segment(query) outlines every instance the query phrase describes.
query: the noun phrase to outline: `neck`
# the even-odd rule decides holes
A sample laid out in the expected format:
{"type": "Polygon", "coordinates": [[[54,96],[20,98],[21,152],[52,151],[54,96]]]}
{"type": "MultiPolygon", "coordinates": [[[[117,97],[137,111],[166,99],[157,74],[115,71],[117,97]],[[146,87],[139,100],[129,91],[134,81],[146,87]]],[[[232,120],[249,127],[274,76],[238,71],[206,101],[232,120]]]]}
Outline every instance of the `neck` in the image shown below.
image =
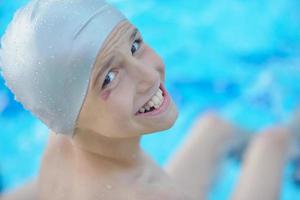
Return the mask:
{"type": "Polygon", "coordinates": [[[73,138],[73,142],[76,147],[76,151],[81,155],[90,157],[91,156],[95,159],[101,159],[110,160],[114,162],[120,163],[120,162],[124,163],[131,164],[135,163],[139,161],[143,154],[140,146],[140,142],[141,136],[136,137],[124,138],[109,138],[94,132],[85,130],[77,130],[77,131],[73,138]]]}

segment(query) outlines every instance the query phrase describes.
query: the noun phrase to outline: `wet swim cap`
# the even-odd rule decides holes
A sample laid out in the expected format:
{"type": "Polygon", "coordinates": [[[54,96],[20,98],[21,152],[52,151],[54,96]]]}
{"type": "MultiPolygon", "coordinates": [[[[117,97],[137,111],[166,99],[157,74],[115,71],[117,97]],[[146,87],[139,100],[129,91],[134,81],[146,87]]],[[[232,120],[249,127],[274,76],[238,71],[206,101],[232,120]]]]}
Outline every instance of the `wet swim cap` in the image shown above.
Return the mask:
{"type": "Polygon", "coordinates": [[[5,79],[7,87],[10,88],[15,95],[16,100],[22,103],[24,107],[30,111],[46,124],[49,128],[55,132],[72,136],[75,128],[75,124],[88,91],[88,86],[92,71],[97,55],[105,40],[112,31],[112,29],[126,18],[117,10],[108,4],[103,0],[34,0],[16,12],[1,41],[0,58],[2,70],[1,74],[5,79]]]}

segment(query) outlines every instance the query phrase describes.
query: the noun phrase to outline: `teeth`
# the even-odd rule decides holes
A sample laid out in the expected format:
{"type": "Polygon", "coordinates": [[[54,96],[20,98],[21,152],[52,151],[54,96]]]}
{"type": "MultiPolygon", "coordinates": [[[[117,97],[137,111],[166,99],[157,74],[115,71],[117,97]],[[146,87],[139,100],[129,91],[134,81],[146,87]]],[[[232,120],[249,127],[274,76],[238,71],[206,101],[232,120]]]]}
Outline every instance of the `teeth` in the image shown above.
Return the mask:
{"type": "Polygon", "coordinates": [[[152,98],[147,104],[148,106],[153,107],[154,107],[155,104],[154,103],[152,100],[152,98]]]}
{"type": "Polygon", "coordinates": [[[163,98],[162,94],[158,93],[160,94],[156,94],[156,95],[159,99],[161,102],[163,99],[163,98]]]}
{"type": "Polygon", "coordinates": [[[158,105],[160,102],[159,98],[156,96],[155,95],[152,99],[152,100],[154,103],[154,104],[158,105]]]}
{"type": "Polygon", "coordinates": [[[148,111],[149,111],[151,107],[147,105],[143,107],[148,111]]]}
{"type": "Polygon", "coordinates": [[[162,94],[163,94],[162,90],[160,88],[153,97],[138,111],[141,113],[145,113],[143,112],[148,111],[152,108],[150,107],[154,107],[156,109],[160,107],[163,102],[164,98],[162,94]]]}

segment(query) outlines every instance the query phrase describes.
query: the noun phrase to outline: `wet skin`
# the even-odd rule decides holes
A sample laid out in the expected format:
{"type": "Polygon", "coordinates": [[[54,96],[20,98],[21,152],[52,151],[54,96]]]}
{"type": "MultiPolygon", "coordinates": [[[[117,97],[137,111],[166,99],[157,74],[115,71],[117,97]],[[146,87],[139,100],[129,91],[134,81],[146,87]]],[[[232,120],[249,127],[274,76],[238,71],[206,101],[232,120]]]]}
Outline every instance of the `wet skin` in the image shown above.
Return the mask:
{"type": "MultiPolygon", "coordinates": [[[[165,81],[165,67],[161,59],[143,40],[137,29],[127,21],[123,21],[115,28],[106,41],[97,58],[92,74],[87,95],[79,116],[74,137],[70,139],[60,135],[51,134],[49,142],[44,156],[40,174],[40,190],[39,199],[89,199],[160,199],[185,200],[192,199],[157,165],[146,155],[140,147],[140,137],[145,134],[168,129],[173,125],[177,118],[178,113],[176,107],[171,98],[164,111],[154,116],[146,116],[138,113],[141,107],[151,99],[165,81]]],[[[164,99],[169,94],[165,90],[164,99]]]]}

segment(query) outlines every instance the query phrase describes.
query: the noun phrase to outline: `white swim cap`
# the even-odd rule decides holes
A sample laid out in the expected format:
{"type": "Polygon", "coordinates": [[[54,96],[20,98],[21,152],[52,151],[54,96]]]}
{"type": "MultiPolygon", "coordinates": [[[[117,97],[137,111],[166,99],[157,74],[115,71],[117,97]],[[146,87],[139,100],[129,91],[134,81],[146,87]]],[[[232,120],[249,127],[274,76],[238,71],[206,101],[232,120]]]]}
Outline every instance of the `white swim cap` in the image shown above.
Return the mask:
{"type": "Polygon", "coordinates": [[[24,7],[20,9],[16,12],[1,41],[0,56],[0,61],[2,69],[1,73],[6,82],[6,86],[14,93],[15,99],[47,125],[52,131],[72,136],[74,133],[75,124],[88,91],[89,82],[94,64],[97,56],[105,40],[112,31],[121,21],[125,20],[124,15],[103,0],[33,0],[24,7]]]}

